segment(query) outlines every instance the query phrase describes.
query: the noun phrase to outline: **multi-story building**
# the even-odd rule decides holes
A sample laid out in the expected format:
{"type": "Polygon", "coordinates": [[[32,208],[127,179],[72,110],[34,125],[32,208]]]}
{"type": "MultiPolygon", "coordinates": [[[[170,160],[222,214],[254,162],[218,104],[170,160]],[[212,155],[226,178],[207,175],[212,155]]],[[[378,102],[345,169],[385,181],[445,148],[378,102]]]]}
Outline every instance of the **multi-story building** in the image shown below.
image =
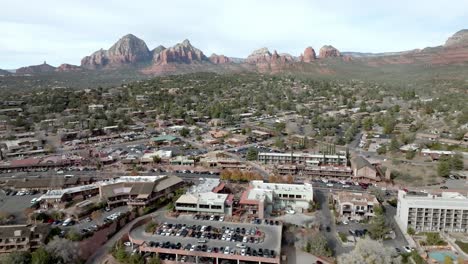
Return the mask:
{"type": "Polygon", "coordinates": [[[347,166],[317,166],[313,165],[309,166],[297,165],[278,165],[275,170],[281,175],[296,175],[296,180],[300,179],[303,180],[310,178],[318,178],[322,177],[333,178],[353,178],[353,172],[351,168],[347,166]]]}
{"type": "Polygon", "coordinates": [[[363,220],[368,219],[374,216],[374,208],[379,205],[379,203],[375,196],[371,194],[365,193],[339,192],[333,195],[333,199],[335,208],[339,215],[346,220],[363,220]]]}
{"type": "Polygon", "coordinates": [[[0,227],[0,254],[7,253],[22,251],[28,251],[36,249],[43,245],[46,238],[50,230],[49,225],[5,225],[0,227]]]}
{"type": "Polygon", "coordinates": [[[175,207],[177,211],[186,212],[192,212],[214,214],[221,214],[232,215],[232,205],[234,196],[231,194],[218,193],[223,188],[224,184],[220,183],[219,179],[205,178],[200,180],[199,184],[191,187],[186,194],[182,195],[175,203],[175,207]]]}
{"type": "Polygon", "coordinates": [[[273,212],[282,210],[288,207],[301,212],[308,209],[310,204],[313,200],[313,190],[312,185],[307,183],[301,184],[290,184],[266,183],[260,180],[251,181],[247,190],[242,193],[240,204],[243,211],[252,216],[256,216],[260,218],[263,218],[273,212]]]}
{"type": "Polygon", "coordinates": [[[174,191],[184,185],[184,181],[180,178],[176,176],[170,176],[162,175],[160,176],[125,176],[97,183],[99,187],[99,193],[101,200],[106,202],[111,207],[123,205],[127,205],[132,207],[145,206],[154,201],[162,197],[171,196],[174,191]]]}
{"type": "Polygon", "coordinates": [[[443,192],[439,194],[415,193],[410,193],[400,190],[398,193],[398,203],[396,217],[397,222],[402,230],[405,231],[410,227],[417,231],[437,231],[460,232],[468,232],[468,197],[456,192],[443,192]]]}
{"type": "Polygon", "coordinates": [[[345,155],[328,155],[322,154],[300,153],[293,153],[295,152],[288,153],[260,152],[258,155],[258,161],[267,164],[296,164],[319,165],[347,165],[347,159],[345,155]]]}

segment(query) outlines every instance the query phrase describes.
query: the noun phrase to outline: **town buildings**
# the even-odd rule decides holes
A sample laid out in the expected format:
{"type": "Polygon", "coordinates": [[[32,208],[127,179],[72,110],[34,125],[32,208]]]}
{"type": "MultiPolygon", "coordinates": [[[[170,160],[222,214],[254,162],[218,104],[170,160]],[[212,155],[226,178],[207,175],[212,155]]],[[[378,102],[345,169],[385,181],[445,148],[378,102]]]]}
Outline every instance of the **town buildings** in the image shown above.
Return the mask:
{"type": "Polygon", "coordinates": [[[219,179],[202,178],[198,185],[193,186],[175,202],[175,207],[177,211],[186,212],[206,213],[211,214],[220,214],[231,215],[234,195],[219,193],[223,189],[224,183],[220,183],[219,179]]]}
{"type": "Polygon", "coordinates": [[[371,194],[365,193],[346,192],[342,191],[344,192],[339,192],[333,195],[334,206],[339,215],[345,220],[365,220],[370,218],[374,216],[374,208],[379,205],[379,203],[375,196],[371,194]]]}
{"type": "Polygon", "coordinates": [[[244,212],[251,216],[263,218],[273,213],[289,208],[297,211],[302,212],[308,209],[312,201],[313,203],[313,190],[312,185],[307,183],[301,184],[290,184],[266,183],[260,180],[254,180],[256,181],[251,181],[247,190],[243,192],[239,203],[243,212],[244,212]]]}
{"type": "Polygon", "coordinates": [[[354,178],[361,180],[374,181],[380,181],[380,175],[383,175],[382,174],[379,169],[379,168],[371,164],[368,160],[363,157],[359,156],[358,156],[351,159],[351,167],[353,172],[354,178]]]}
{"type": "Polygon", "coordinates": [[[303,153],[297,153],[293,152],[289,153],[262,152],[261,152],[258,155],[258,161],[265,164],[297,164],[320,165],[347,165],[347,159],[345,155],[336,154],[336,155],[319,154],[303,153]]]}
{"type": "Polygon", "coordinates": [[[44,242],[50,230],[49,226],[45,224],[38,225],[8,225],[0,226],[0,254],[22,251],[30,251],[38,248],[44,245],[44,242]]]}
{"type": "Polygon", "coordinates": [[[99,193],[101,201],[106,202],[110,208],[123,205],[127,205],[131,207],[136,207],[145,206],[154,201],[162,197],[171,197],[173,192],[184,185],[184,181],[180,178],[176,176],[170,176],[163,175],[159,176],[125,176],[97,183],[99,189],[99,193]]]}
{"type": "Polygon", "coordinates": [[[468,197],[459,193],[453,192],[443,192],[439,194],[415,193],[411,193],[401,190],[398,193],[398,203],[397,207],[396,220],[402,230],[407,231],[410,227],[417,231],[429,231],[464,232],[468,232],[468,197]]]}

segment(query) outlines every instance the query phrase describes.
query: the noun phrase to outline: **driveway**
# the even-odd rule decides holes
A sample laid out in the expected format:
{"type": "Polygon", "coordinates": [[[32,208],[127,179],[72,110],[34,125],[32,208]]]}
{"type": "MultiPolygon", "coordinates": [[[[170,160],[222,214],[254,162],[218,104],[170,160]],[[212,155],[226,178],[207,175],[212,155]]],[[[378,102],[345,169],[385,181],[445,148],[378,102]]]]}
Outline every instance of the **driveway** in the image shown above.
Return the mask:
{"type": "Polygon", "coordinates": [[[337,230],[334,222],[334,218],[328,206],[328,193],[321,190],[315,190],[314,194],[316,198],[316,201],[320,203],[320,207],[321,209],[317,212],[316,216],[322,227],[323,228],[321,232],[324,235],[328,242],[329,247],[331,248],[335,256],[337,256],[341,254],[346,253],[353,249],[349,247],[343,247],[341,243],[338,239],[336,234],[337,230]],[[326,232],[325,227],[330,226],[330,232],[326,232]]]}

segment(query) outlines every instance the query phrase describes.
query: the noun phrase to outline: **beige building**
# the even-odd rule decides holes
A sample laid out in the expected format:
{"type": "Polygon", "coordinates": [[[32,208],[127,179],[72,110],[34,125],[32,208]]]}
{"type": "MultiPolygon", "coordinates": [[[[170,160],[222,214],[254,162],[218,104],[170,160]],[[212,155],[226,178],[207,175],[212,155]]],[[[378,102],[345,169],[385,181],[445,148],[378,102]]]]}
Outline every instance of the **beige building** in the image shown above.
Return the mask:
{"type": "Polygon", "coordinates": [[[364,220],[374,216],[374,208],[379,205],[379,203],[375,196],[371,194],[365,193],[339,192],[333,195],[333,200],[335,208],[341,217],[347,220],[364,220]]]}
{"type": "Polygon", "coordinates": [[[374,166],[366,159],[360,156],[351,159],[351,168],[353,172],[354,177],[358,179],[374,181],[380,181],[380,177],[378,169],[374,166]]]}
{"type": "Polygon", "coordinates": [[[46,238],[50,230],[49,225],[5,225],[0,227],[0,254],[22,251],[28,251],[36,249],[43,245],[46,238]]]}
{"type": "Polygon", "coordinates": [[[163,175],[161,176],[126,176],[99,183],[99,193],[101,200],[107,202],[108,206],[112,207],[126,205],[133,207],[144,206],[162,197],[171,196],[174,191],[184,185],[184,181],[180,178],[176,176],[167,176],[163,175]]]}

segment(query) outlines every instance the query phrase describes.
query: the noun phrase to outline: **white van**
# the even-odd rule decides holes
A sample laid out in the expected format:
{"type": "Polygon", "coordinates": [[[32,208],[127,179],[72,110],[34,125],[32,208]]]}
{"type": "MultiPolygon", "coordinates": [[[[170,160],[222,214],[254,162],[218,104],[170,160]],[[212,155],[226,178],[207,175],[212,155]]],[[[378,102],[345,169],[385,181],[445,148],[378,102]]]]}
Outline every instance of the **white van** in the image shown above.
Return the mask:
{"type": "Polygon", "coordinates": [[[67,226],[71,224],[73,220],[72,218],[67,218],[62,224],[62,226],[67,226]]]}

